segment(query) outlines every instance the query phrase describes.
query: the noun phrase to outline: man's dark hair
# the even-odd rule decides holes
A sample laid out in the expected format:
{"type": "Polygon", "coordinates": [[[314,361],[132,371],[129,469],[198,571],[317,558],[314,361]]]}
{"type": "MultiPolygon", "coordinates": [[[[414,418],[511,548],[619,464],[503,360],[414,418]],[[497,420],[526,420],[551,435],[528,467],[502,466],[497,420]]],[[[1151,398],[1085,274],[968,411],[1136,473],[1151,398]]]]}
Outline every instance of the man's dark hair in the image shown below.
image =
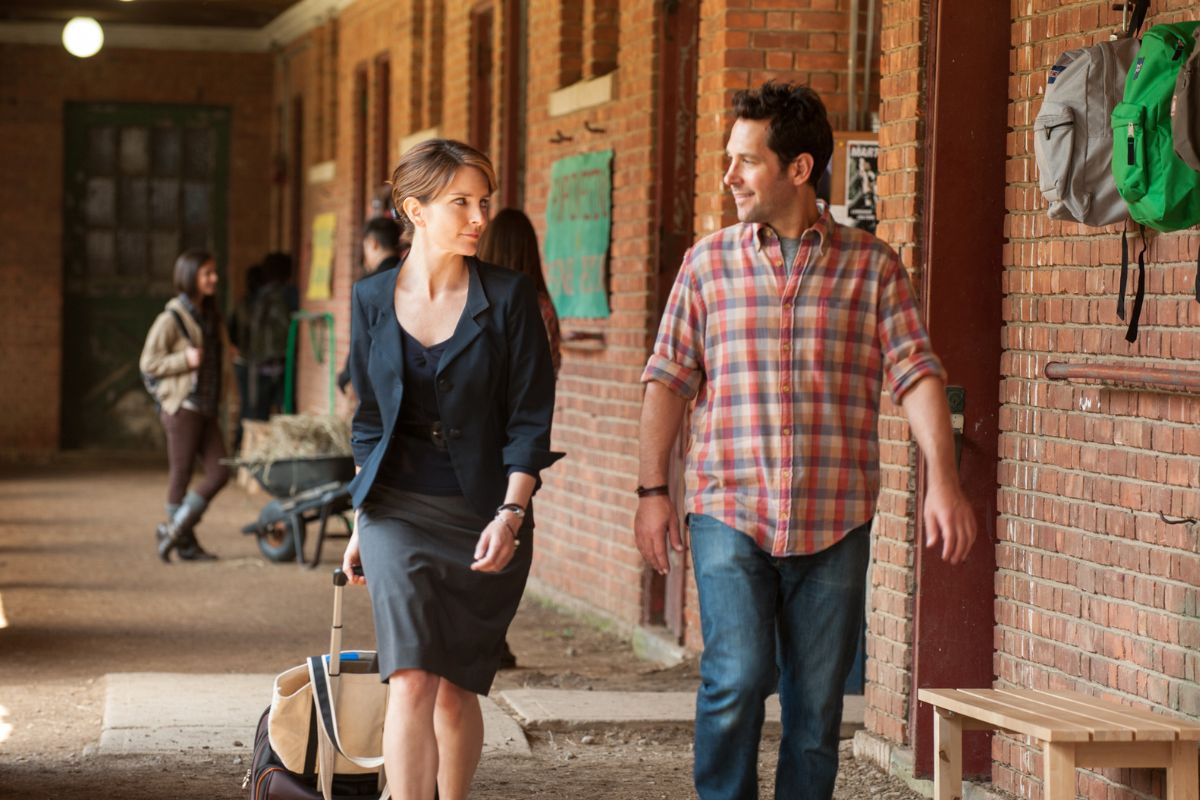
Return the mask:
{"type": "Polygon", "coordinates": [[[400,233],[400,227],[395,221],[382,216],[378,216],[371,219],[365,224],[363,232],[363,240],[372,239],[377,245],[385,250],[397,251],[399,247],[400,233]]]}
{"type": "Polygon", "coordinates": [[[817,93],[809,87],[790,83],[767,81],[760,89],[739,91],[734,95],[733,106],[737,118],[752,120],[769,120],[767,145],[779,158],[784,168],[802,153],[809,153],[813,160],[813,168],[807,182],[816,187],[830,160],[833,148],[833,135],[824,104],[817,93]]]}

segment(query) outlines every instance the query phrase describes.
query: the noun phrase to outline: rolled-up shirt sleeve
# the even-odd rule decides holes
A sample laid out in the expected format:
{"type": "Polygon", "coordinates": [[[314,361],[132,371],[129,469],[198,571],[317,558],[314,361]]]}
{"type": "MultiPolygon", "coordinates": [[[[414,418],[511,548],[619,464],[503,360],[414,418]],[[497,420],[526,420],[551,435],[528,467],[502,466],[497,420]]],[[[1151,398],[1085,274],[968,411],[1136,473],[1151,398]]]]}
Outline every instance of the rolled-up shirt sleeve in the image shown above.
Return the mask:
{"type": "Polygon", "coordinates": [[[641,377],[642,382],[658,381],[676,394],[688,400],[694,398],[704,378],[703,349],[706,312],[700,288],[695,277],[693,251],[689,250],[684,259],[671,291],[659,328],[653,350],[641,377]]]}
{"type": "Polygon", "coordinates": [[[931,347],[927,331],[920,317],[919,310],[909,278],[896,256],[892,253],[881,273],[879,287],[879,317],[878,330],[887,387],[893,401],[899,404],[906,393],[922,379],[932,375],[945,379],[946,375],[943,366],[931,347]]]}

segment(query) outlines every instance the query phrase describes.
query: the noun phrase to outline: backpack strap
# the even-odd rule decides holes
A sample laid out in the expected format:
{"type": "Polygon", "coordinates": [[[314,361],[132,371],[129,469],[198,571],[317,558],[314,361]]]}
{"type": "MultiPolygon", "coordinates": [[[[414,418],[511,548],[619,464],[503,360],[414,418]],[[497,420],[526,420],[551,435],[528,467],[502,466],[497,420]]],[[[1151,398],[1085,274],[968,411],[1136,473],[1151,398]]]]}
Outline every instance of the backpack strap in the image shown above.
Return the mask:
{"type": "Polygon", "coordinates": [[[1123,227],[1121,242],[1121,267],[1119,281],[1119,291],[1117,301],[1117,315],[1120,320],[1124,321],[1126,317],[1125,312],[1125,297],[1127,289],[1128,269],[1128,252],[1127,229],[1128,221],[1126,220],[1123,227]]]}
{"type": "Polygon", "coordinates": [[[1141,226],[1142,246],[1138,256],[1138,263],[1139,267],[1137,287],[1128,329],[1125,337],[1127,342],[1132,343],[1136,341],[1138,330],[1138,323],[1144,300],[1146,279],[1145,270],[1146,236],[1144,226],[1141,226]]]}
{"type": "Polygon", "coordinates": [[[186,340],[193,345],[195,344],[178,310],[174,308],[170,308],[169,310],[176,322],[181,332],[186,340]]]}
{"type": "Polygon", "coordinates": [[[1129,10],[1132,5],[1132,15],[1129,20],[1128,25],[1125,31],[1125,37],[1129,38],[1137,36],[1143,24],[1149,8],[1150,0],[1126,0],[1122,10],[1129,10]]]}

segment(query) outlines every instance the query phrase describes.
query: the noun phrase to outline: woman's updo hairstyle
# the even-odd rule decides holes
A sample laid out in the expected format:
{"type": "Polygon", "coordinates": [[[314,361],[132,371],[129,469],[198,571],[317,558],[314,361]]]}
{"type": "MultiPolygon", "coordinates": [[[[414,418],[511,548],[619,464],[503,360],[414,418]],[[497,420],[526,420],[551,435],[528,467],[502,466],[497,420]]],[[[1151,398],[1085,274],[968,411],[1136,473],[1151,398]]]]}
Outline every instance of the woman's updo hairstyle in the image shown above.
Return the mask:
{"type": "Polygon", "coordinates": [[[494,191],[497,183],[494,169],[488,157],[474,147],[459,141],[447,139],[430,139],[413,146],[401,158],[391,177],[392,198],[397,217],[407,230],[412,230],[414,225],[404,212],[403,201],[411,196],[423,204],[429,203],[449,184],[458,170],[463,167],[473,167],[479,169],[488,181],[489,190],[494,191]]]}

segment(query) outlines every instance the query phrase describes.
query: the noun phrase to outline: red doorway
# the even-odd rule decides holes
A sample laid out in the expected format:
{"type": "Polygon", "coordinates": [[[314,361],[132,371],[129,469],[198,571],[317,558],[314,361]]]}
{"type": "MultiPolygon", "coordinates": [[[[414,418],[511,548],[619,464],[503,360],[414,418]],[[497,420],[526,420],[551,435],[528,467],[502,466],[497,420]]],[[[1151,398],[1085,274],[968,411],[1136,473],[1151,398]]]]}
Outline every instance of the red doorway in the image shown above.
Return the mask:
{"type": "MultiPolygon", "coordinates": [[[[685,252],[693,244],[694,230],[695,157],[699,16],[699,0],[683,0],[664,6],[660,20],[661,66],[658,76],[657,137],[657,199],[659,243],[656,268],[657,282],[657,320],[665,307],[669,293],[685,252]]],[[[642,625],[665,626],[676,641],[682,641],[684,630],[684,601],[686,589],[685,559],[672,555],[673,567],[665,578],[647,567],[643,573],[642,625]]],[[[681,432],[671,462],[669,481],[674,502],[682,515],[684,490],[683,472],[685,435],[681,432]]],[[[683,431],[690,424],[685,417],[683,431]]]]}
{"type": "MultiPolygon", "coordinates": [[[[998,428],[1002,313],[1002,290],[1009,55],[1009,10],[1004,4],[964,4],[932,0],[927,72],[928,106],[925,152],[922,301],[933,345],[946,366],[951,386],[961,387],[964,400],[960,478],[980,524],[978,538],[964,565],[952,566],[918,544],[916,559],[916,601],[910,725],[917,774],[932,774],[932,714],[929,706],[916,702],[918,688],[992,686],[998,428]]],[[[964,775],[990,774],[990,742],[984,735],[964,738],[964,775]]],[[[923,461],[917,472],[916,542],[923,542],[922,510],[926,476],[923,461]]]]}

